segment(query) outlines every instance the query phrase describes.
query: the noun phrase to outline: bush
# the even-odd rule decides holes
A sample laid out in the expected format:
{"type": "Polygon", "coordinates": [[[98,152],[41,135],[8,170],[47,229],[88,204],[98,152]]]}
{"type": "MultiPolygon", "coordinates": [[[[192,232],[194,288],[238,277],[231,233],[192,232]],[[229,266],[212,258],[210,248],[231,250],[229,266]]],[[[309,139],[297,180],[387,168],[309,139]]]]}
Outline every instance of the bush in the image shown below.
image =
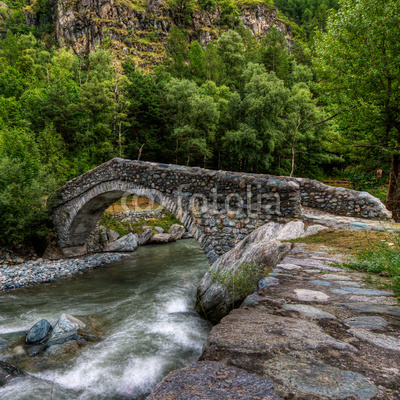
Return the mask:
{"type": "Polygon", "coordinates": [[[223,269],[218,271],[210,270],[211,279],[221,284],[231,295],[234,303],[244,300],[249,295],[257,290],[257,282],[267,273],[265,265],[253,264],[241,264],[236,270],[227,270],[223,269]]]}

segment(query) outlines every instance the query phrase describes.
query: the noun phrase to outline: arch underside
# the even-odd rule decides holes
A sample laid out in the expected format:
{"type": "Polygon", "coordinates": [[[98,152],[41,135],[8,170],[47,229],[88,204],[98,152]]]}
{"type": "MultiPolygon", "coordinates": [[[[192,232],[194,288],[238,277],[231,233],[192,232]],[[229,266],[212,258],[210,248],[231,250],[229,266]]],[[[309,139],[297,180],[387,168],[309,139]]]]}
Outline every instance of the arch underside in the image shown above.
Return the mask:
{"type": "Polygon", "coordinates": [[[89,239],[91,233],[94,229],[99,219],[108,207],[118,200],[129,195],[136,195],[147,198],[156,202],[173,214],[182,222],[187,230],[199,241],[201,245],[204,244],[204,237],[198,229],[190,214],[179,205],[171,195],[165,195],[159,191],[153,189],[135,186],[128,182],[120,181],[101,183],[78,198],[73,200],[64,206],[64,212],[67,216],[63,224],[58,225],[63,228],[59,233],[61,247],[66,248],[86,245],[89,239]]]}

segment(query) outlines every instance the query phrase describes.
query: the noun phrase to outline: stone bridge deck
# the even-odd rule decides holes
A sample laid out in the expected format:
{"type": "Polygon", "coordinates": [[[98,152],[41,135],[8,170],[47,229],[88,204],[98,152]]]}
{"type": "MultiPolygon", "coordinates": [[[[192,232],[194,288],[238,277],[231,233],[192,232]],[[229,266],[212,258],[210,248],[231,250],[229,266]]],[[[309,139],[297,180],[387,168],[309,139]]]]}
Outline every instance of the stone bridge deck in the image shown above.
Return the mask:
{"type": "Polygon", "coordinates": [[[380,201],[367,193],[332,187],[307,179],[209,170],[200,168],[129,160],[115,158],[76,178],[59,189],[49,200],[48,206],[58,233],[60,246],[71,254],[79,255],[86,253],[86,243],[99,218],[107,207],[122,197],[131,194],[142,196],[155,201],[174,214],[197,239],[211,262],[234,247],[237,242],[243,239],[255,229],[271,220],[293,219],[301,216],[302,205],[334,214],[362,218],[388,220],[391,216],[380,201]]]}

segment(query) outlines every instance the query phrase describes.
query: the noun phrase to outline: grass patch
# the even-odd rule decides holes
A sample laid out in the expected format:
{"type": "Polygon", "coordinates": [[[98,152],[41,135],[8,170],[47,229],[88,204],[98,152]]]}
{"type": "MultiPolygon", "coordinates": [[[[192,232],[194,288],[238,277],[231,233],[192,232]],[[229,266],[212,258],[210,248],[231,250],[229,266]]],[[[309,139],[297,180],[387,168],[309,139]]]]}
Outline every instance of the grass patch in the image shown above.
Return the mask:
{"type": "Polygon", "coordinates": [[[244,300],[249,295],[257,290],[257,282],[271,271],[265,265],[253,264],[245,264],[240,265],[236,270],[217,270],[210,269],[210,275],[212,280],[221,284],[231,295],[233,299],[233,303],[232,308],[234,308],[236,302],[244,300]]]}
{"type": "Polygon", "coordinates": [[[294,243],[298,242],[305,243],[311,248],[315,245],[322,245],[334,248],[338,251],[348,254],[353,255],[353,260],[340,266],[345,268],[368,273],[366,281],[393,291],[400,301],[400,234],[396,232],[367,232],[336,230],[326,230],[311,236],[290,241],[294,243]]]}
{"type": "Polygon", "coordinates": [[[121,237],[126,235],[129,234],[130,230],[129,228],[129,224],[120,222],[116,219],[115,219],[113,215],[108,213],[104,213],[100,219],[99,222],[99,226],[103,226],[108,229],[112,230],[118,233],[121,237]]]}
{"type": "Polygon", "coordinates": [[[156,232],[154,228],[157,226],[163,228],[167,232],[172,225],[176,224],[183,225],[172,213],[166,211],[164,216],[160,218],[156,219],[156,218],[138,221],[132,225],[133,230],[137,233],[141,234],[144,230],[141,228],[144,226],[148,226],[152,227],[154,235],[156,232]]]}
{"type": "Polygon", "coordinates": [[[286,242],[295,243],[305,243],[309,245],[308,247],[313,248],[313,245],[322,245],[333,248],[343,253],[351,255],[355,255],[368,248],[372,248],[374,244],[379,243],[383,240],[390,240],[392,234],[385,232],[374,232],[339,230],[325,230],[313,235],[288,241],[286,242]]]}

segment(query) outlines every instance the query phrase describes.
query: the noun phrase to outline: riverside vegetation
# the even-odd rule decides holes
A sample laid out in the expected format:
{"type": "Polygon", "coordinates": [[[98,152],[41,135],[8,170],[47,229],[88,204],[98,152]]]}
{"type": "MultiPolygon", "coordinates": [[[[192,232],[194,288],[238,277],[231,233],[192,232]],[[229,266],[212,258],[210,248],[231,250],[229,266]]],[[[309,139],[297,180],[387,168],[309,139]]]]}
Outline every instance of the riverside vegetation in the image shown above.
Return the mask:
{"type": "MultiPolygon", "coordinates": [[[[335,168],[339,171],[355,171],[361,175],[370,175],[378,169],[383,169],[385,182],[389,181],[388,205],[397,219],[399,170],[398,139],[400,112],[398,108],[400,56],[398,34],[400,3],[393,0],[360,1],[344,0],[276,1],[282,20],[287,22],[294,40],[289,47],[282,32],[273,27],[265,37],[256,38],[240,22],[237,10],[260,3],[184,1],[184,10],[177,10],[184,15],[168,34],[165,58],[149,73],[140,72],[128,57],[121,59],[108,42],[101,43],[95,51],[85,54],[76,54],[52,41],[54,31],[50,4],[43,0],[29,5],[23,1],[8,0],[0,5],[0,241],[8,247],[22,243],[39,247],[53,233],[45,208],[45,196],[66,181],[115,156],[164,162],[203,166],[220,169],[322,178],[335,168]],[[218,38],[203,47],[189,33],[192,24],[191,13],[207,7],[223,9],[221,27],[218,38]],[[35,11],[39,24],[28,24],[24,14],[35,11]]],[[[179,4],[171,1],[167,5],[171,10],[179,4]]]]}

